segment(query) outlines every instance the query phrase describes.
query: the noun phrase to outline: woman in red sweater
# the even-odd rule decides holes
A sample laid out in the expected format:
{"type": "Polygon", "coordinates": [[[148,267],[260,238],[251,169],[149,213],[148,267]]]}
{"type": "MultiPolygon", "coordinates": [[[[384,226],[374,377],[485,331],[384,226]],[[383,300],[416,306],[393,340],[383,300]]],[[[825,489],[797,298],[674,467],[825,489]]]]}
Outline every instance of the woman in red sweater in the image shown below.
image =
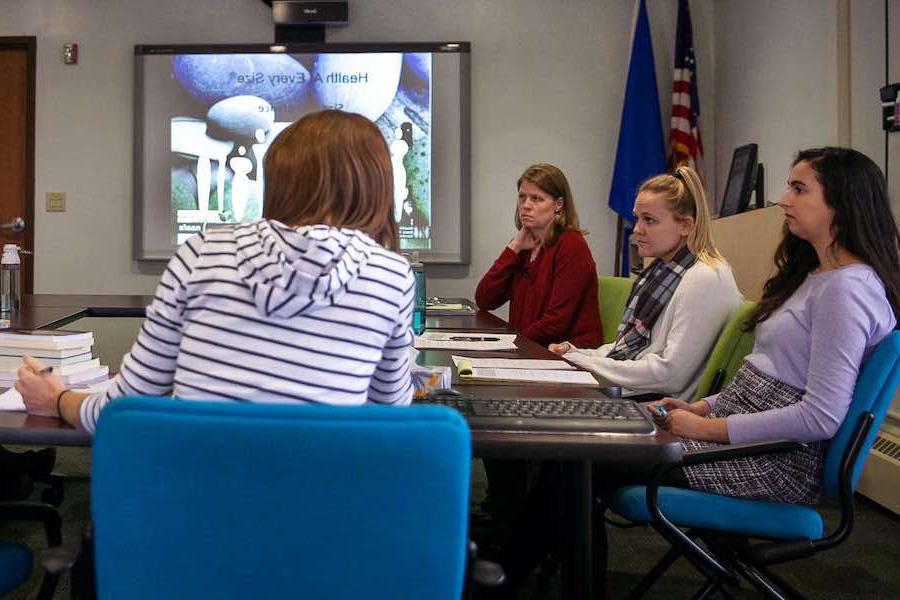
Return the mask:
{"type": "Polygon", "coordinates": [[[596,347],[602,344],[602,332],[599,314],[597,273],[595,264],[579,224],[570,187],[563,173],[554,165],[538,164],[527,168],[517,182],[518,198],[515,222],[518,232],[479,283],[474,297],[480,309],[493,310],[510,301],[509,323],[519,333],[543,345],[568,340],[581,347],[596,347]]]}

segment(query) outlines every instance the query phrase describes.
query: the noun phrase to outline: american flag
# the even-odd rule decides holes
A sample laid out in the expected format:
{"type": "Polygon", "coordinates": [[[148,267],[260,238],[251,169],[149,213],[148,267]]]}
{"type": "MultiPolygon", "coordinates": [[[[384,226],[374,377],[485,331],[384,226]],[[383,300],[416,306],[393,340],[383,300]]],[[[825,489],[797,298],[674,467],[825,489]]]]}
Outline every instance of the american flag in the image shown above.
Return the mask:
{"type": "Polygon", "coordinates": [[[703,152],[699,120],[700,112],[691,21],[689,10],[688,0],[679,0],[671,114],[669,144],[670,148],[669,165],[672,169],[684,163],[700,171],[703,152]]]}

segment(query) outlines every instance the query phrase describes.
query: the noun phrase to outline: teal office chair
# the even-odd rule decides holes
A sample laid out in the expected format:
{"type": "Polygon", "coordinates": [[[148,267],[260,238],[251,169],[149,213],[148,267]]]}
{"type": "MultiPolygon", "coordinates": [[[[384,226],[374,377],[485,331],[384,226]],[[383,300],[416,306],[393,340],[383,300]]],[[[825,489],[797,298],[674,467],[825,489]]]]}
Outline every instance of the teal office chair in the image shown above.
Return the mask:
{"type": "Polygon", "coordinates": [[[615,341],[617,330],[626,306],[632,288],[633,282],[629,277],[605,276],[600,275],[598,279],[598,299],[603,335],[603,343],[607,344],[615,341]]]}
{"type": "Polygon", "coordinates": [[[337,600],[367,598],[420,598],[458,600],[463,592],[467,555],[466,535],[471,449],[470,431],[460,414],[443,407],[335,407],[187,401],[155,398],[120,399],[103,410],[93,450],[92,501],[98,598],[299,598],[337,600]]]}
{"type": "MultiPolygon", "coordinates": [[[[61,517],[54,507],[46,504],[22,501],[0,503],[0,521],[20,521],[41,522],[44,526],[48,547],[59,547],[61,543],[61,517]]],[[[32,569],[33,555],[31,549],[23,543],[3,540],[0,543],[0,597],[4,597],[30,578],[32,569]]],[[[53,598],[58,579],[58,572],[45,572],[37,596],[37,600],[49,600],[53,598]]]]}
{"type": "MultiPolygon", "coordinates": [[[[767,570],[766,566],[811,556],[840,544],[851,532],[854,520],[853,495],[867,456],[900,382],[900,332],[894,331],[881,342],[861,370],[849,410],[841,426],[827,447],[823,478],[823,496],[840,500],[841,518],[835,530],[826,534],[822,517],[815,507],[744,499],[659,485],[666,473],[679,465],[658,469],[650,486],[628,486],[617,491],[611,503],[612,510],[633,522],[650,523],[674,546],[641,582],[630,597],[640,597],[682,553],[708,579],[696,597],[702,598],[742,576],[768,598],[801,597],[788,584],[767,570]]],[[[681,465],[708,463],[739,457],[795,450],[802,446],[796,442],[776,441],[767,443],[728,446],[685,454],[681,465]]]]}
{"type": "Polygon", "coordinates": [[[30,549],[23,544],[9,541],[0,541],[0,596],[5,596],[30,577],[32,566],[32,554],[30,549]]]}
{"type": "Polygon", "coordinates": [[[754,333],[744,331],[744,325],[756,306],[756,301],[744,301],[730,318],[722,330],[711,352],[705,368],[698,385],[698,389],[694,399],[697,400],[718,393],[733,377],[743,362],[744,357],[751,351],[754,343],[754,333]]]}

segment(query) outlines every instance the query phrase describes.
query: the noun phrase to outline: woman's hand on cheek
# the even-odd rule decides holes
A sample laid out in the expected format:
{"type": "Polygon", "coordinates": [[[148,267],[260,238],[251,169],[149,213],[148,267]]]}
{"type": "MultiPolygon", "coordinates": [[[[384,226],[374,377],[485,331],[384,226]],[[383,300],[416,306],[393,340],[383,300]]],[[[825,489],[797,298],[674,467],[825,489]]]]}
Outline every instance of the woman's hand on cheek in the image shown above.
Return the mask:
{"type": "Polygon", "coordinates": [[[537,246],[538,240],[531,230],[525,227],[521,227],[518,231],[515,237],[507,246],[516,253],[526,250],[530,250],[537,246]]]}

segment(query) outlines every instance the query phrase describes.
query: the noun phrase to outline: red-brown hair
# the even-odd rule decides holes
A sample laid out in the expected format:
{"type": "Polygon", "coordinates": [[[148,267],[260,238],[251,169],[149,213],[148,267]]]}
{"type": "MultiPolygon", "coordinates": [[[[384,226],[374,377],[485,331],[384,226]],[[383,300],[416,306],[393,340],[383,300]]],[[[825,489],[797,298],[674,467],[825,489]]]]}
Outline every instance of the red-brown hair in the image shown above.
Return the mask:
{"type": "Polygon", "coordinates": [[[393,217],[393,173],[388,147],[379,129],[370,121],[361,115],[334,110],[326,110],[304,116],[282,131],[269,147],[264,159],[265,187],[263,216],[293,227],[318,224],[361,230],[388,249],[395,250],[399,248],[397,226],[393,217]]]}

